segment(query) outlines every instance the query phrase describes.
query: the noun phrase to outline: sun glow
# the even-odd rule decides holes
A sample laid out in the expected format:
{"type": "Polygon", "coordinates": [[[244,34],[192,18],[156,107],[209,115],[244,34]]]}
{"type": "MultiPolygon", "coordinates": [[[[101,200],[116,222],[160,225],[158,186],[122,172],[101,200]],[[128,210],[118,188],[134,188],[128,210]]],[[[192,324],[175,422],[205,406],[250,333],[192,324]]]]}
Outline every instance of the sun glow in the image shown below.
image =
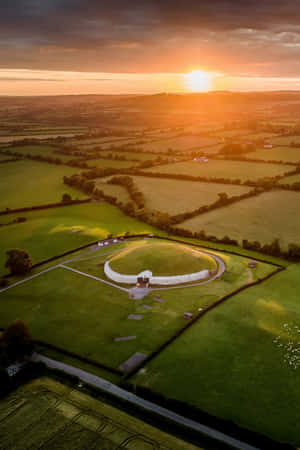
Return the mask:
{"type": "Polygon", "coordinates": [[[200,70],[195,70],[186,74],[185,75],[185,83],[187,87],[190,91],[196,92],[207,91],[211,89],[212,87],[212,76],[209,72],[205,72],[200,70]]]}

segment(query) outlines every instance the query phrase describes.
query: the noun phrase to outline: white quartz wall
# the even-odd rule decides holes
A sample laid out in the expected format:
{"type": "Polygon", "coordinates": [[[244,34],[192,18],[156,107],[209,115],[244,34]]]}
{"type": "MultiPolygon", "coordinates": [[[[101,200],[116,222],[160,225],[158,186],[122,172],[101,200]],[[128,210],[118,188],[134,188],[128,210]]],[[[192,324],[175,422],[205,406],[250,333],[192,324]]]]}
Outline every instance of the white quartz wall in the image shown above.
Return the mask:
{"type": "MultiPolygon", "coordinates": [[[[208,270],[202,270],[202,271],[194,273],[189,274],[165,277],[160,277],[152,276],[150,279],[150,284],[155,285],[174,285],[179,284],[188,283],[209,278],[210,274],[208,270]]],[[[104,266],[104,271],[107,277],[112,280],[118,283],[129,284],[136,284],[139,275],[131,275],[121,274],[112,270],[110,266],[108,260],[104,266]]]]}

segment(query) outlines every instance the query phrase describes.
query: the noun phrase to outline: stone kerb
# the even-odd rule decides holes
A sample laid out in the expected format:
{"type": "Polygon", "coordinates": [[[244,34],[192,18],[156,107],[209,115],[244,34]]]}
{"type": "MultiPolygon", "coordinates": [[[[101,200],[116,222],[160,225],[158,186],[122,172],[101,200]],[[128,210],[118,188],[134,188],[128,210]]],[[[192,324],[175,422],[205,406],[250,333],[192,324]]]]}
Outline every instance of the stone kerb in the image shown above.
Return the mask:
{"type": "MultiPolygon", "coordinates": [[[[210,270],[201,270],[203,271],[188,274],[173,276],[164,276],[160,277],[152,276],[149,281],[153,285],[172,285],[188,283],[206,279],[210,277],[210,270]]],[[[131,275],[121,274],[110,268],[109,261],[107,261],[104,266],[104,271],[106,276],[110,279],[118,283],[129,284],[137,284],[137,279],[140,274],[135,275],[131,275]]]]}

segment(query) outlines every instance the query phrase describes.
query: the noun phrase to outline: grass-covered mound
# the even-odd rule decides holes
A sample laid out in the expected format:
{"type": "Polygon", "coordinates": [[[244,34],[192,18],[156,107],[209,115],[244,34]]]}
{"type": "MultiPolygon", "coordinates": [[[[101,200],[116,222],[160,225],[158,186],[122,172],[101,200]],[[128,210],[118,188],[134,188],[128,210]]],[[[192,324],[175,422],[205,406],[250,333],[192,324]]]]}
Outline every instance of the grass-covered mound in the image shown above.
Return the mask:
{"type": "Polygon", "coordinates": [[[208,270],[213,270],[217,267],[214,258],[199,251],[191,247],[180,244],[158,241],[141,241],[140,243],[136,243],[119,253],[110,260],[110,267],[117,272],[125,274],[130,274],[134,275],[146,270],[151,270],[154,276],[165,276],[180,275],[192,273],[207,269],[208,270]]]}

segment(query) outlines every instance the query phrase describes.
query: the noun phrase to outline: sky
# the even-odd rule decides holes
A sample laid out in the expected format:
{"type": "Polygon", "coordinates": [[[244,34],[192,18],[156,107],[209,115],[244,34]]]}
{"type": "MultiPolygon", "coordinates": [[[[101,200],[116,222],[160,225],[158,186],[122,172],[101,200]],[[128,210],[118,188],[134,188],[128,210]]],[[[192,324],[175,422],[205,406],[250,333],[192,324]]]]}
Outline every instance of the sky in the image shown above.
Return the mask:
{"type": "Polygon", "coordinates": [[[0,3],[0,95],[99,94],[151,93],[162,92],[187,92],[212,89],[220,90],[253,90],[300,89],[300,0],[294,0],[119,0],[8,0],[0,3]],[[191,72],[195,75],[185,75],[191,72]]]}

